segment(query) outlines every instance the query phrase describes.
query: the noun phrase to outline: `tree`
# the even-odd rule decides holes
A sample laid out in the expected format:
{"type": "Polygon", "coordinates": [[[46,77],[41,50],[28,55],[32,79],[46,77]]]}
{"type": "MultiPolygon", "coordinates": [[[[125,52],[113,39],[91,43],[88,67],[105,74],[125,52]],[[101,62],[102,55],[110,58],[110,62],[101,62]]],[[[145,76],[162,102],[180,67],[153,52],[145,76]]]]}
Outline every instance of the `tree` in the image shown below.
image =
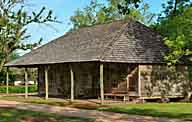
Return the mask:
{"type": "MultiPolygon", "coordinates": [[[[172,29],[169,29],[167,37],[165,40],[165,44],[169,47],[170,51],[168,55],[167,54],[165,58],[170,62],[170,64],[182,63],[184,61],[188,63],[191,63],[192,59],[192,29],[191,31],[192,25],[192,7],[188,7],[190,8],[186,8],[180,16],[175,16],[171,18],[173,19],[168,20],[167,24],[164,25],[171,28],[172,29]],[[173,32],[170,31],[172,30],[173,32]]],[[[190,100],[191,95],[192,91],[192,86],[191,79],[192,81],[191,74],[191,66],[188,67],[189,71],[189,81],[183,82],[183,92],[187,100],[190,100]]]]}
{"type": "MultiPolygon", "coordinates": [[[[3,68],[0,72],[0,85],[2,82],[2,85],[4,85],[6,80],[6,70],[4,69],[3,68]]],[[[11,82],[15,81],[16,79],[16,74],[15,70],[9,70],[9,78],[11,82]]],[[[12,52],[9,57],[8,60],[9,61],[14,60],[20,57],[18,53],[16,52],[12,52]]]]}
{"type": "MultiPolygon", "coordinates": [[[[179,63],[188,62],[186,63],[191,63],[192,59],[192,29],[191,31],[192,25],[192,12],[191,1],[189,0],[169,0],[166,6],[164,3],[163,8],[164,8],[163,15],[161,15],[156,26],[155,27],[165,38],[164,40],[169,49],[169,53],[165,56],[165,58],[168,62],[169,65],[173,65],[174,66],[179,63]]],[[[182,81],[183,94],[185,95],[188,100],[189,100],[191,95],[188,95],[192,93],[192,85],[191,81],[192,79],[190,75],[191,70],[190,68],[191,66],[188,67],[189,71],[189,80],[187,81],[182,81]]]]}
{"type": "Polygon", "coordinates": [[[188,6],[188,7],[191,6],[191,0],[168,0],[167,3],[168,4],[163,4],[162,7],[163,7],[163,11],[161,13],[165,14],[163,15],[159,15],[162,16],[166,16],[164,17],[172,16],[176,16],[180,14],[181,12],[182,14],[183,9],[188,6]]]}
{"type": "Polygon", "coordinates": [[[32,24],[33,23],[37,23],[41,24],[49,22],[57,22],[55,17],[53,17],[52,12],[53,11],[46,11],[46,8],[44,7],[38,12],[27,13],[24,6],[25,6],[25,1],[23,0],[1,0],[0,3],[0,71],[2,71],[4,65],[9,59],[9,58],[12,54],[14,52],[18,49],[24,49],[22,50],[31,49],[35,47],[40,43],[42,39],[41,38],[39,42],[36,41],[36,43],[26,44],[25,42],[31,35],[26,34],[28,25],[32,24]]]}
{"type": "Polygon", "coordinates": [[[126,8],[129,10],[129,14],[124,14],[123,12],[119,12],[119,4],[124,5],[122,4],[126,4],[125,0],[107,0],[107,5],[103,3],[99,3],[98,1],[91,1],[90,5],[86,7],[82,10],[78,9],[75,13],[74,16],[71,17],[71,22],[73,26],[73,29],[77,29],[83,27],[106,23],[116,20],[118,20],[132,18],[141,22],[148,25],[152,22],[153,18],[155,15],[151,13],[148,11],[149,7],[147,4],[143,4],[140,8],[136,9],[134,7],[126,8]]]}
{"type": "Polygon", "coordinates": [[[164,4],[164,9],[165,16],[160,18],[159,22],[156,26],[156,30],[160,32],[165,37],[165,44],[170,48],[170,52],[165,58],[170,62],[173,64],[180,62],[182,62],[183,57],[185,57],[185,60],[190,60],[190,57],[192,49],[192,30],[191,32],[192,24],[192,7],[190,7],[191,2],[188,0],[169,0],[166,8],[164,4]]]}
{"type": "Polygon", "coordinates": [[[136,8],[140,7],[139,6],[139,3],[143,0],[122,0],[124,1],[119,1],[117,5],[119,6],[117,6],[120,14],[127,15],[130,13],[133,6],[136,8]]]}

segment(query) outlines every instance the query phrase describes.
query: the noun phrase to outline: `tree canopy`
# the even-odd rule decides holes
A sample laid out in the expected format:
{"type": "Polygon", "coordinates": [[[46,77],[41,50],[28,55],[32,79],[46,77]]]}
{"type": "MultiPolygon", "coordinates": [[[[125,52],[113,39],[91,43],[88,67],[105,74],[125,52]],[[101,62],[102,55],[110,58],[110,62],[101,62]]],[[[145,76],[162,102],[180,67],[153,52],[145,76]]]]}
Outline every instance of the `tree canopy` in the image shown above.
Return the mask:
{"type": "MultiPolygon", "coordinates": [[[[189,0],[170,0],[166,3],[168,4],[163,4],[163,11],[158,20],[158,23],[155,24],[155,28],[165,37],[164,39],[165,43],[169,49],[169,53],[165,56],[165,58],[170,66],[174,66],[178,64],[185,63],[191,64],[192,60],[192,10],[192,2],[189,0]]],[[[192,81],[192,67],[188,65],[188,72],[189,80],[181,82],[182,91],[184,96],[185,96],[186,100],[191,100],[192,86],[191,79],[192,81]]]]}
{"type": "Polygon", "coordinates": [[[37,43],[33,43],[27,44],[25,42],[31,35],[26,33],[27,31],[27,26],[33,23],[37,23],[41,24],[49,22],[56,22],[56,18],[52,16],[52,11],[47,11],[45,7],[43,7],[40,11],[36,12],[32,12],[30,13],[25,10],[25,1],[23,0],[1,0],[0,3],[0,71],[1,71],[4,65],[9,59],[9,58],[17,49],[21,49],[25,50],[27,49],[31,49],[35,47],[40,43],[42,39],[35,41],[37,43]]]}
{"type": "Polygon", "coordinates": [[[168,55],[164,57],[167,58],[165,59],[173,64],[179,63],[181,63],[182,59],[185,58],[185,61],[190,60],[192,52],[192,29],[191,31],[192,25],[192,9],[190,0],[170,0],[167,2],[167,6],[166,4],[163,5],[164,9],[163,13],[165,14],[163,15],[161,15],[159,19],[159,21],[156,25],[156,29],[165,37],[165,44],[169,47],[170,51],[168,55]]]}
{"type": "Polygon", "coordinates": [[[83,27],[106,23],[116,20],[118,20],[132,18],[141,22],[145,24],[148,24],[152,22],[153,18],[155,15],[153,14],[148,11],[149,7],[149,5],[144,3],[137,9],[135,9],[134,4],[130,4],[136,2],[129,2],[125,0],[106,0],[107,4],[107,5],[101,2],[95,1],[96,0],[92,1],[91,1],[90,5],[86,6],[84,9],[80,10],[81,9],[76,10],[75,14],[70,19],[73,26],[73,29],[77,29],[83,27]],[[123,6],[125,10],[125,5],[127,9],[127,11],[126,13],[124,9],[122,13],[122,8],[123,6]],[[131,6],[128,6],[129,5],[131,6]]]}

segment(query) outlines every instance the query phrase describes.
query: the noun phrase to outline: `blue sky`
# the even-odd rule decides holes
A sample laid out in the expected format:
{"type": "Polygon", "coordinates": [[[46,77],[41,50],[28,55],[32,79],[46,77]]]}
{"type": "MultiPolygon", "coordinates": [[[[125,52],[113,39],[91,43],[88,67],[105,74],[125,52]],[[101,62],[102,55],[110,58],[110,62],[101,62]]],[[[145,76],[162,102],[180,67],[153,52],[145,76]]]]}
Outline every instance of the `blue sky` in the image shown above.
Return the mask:
{"type": "MultiPolygon", "coordinates": [[[[43,44],[44,44],[62,35],[69,30],[71,26],[70,26],[69,22],[70,16],[72,16],[73,15],[75,10],[83,8],[90,3],[90,0],[32,0],[34,1],[28,0],[27,4],[27,8],[29,12],[33,11],[37,11],[41,9],[44,6],[52,10],[53,10],[54,14],[58,19],[58,20],[62,22],[63,23],[59,24],[54,23],[48,26],[42,25],[31,25],[28,29],[32,36],[27,42],[31,42],[36,41],[41,37],[43,38],[43,44]],[[52,27],[49,27],[50,26],[52,27]]],[[[159,13],[161,10],[161,4],[167,1],[165,0],[144,0],[144,2],[148,3],[150,6],[150,11],[154,13],[159,13]]]]}

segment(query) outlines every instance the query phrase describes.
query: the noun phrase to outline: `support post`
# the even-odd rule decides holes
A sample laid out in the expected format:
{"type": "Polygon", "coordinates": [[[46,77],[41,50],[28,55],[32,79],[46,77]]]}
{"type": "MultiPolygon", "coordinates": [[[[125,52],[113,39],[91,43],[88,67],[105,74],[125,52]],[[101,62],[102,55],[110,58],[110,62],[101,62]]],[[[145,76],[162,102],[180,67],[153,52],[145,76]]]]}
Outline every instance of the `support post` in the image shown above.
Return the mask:
{"type": "Polygon", "coordinates": [[[103,76],[103,64],[100,64],[100,90],[101,104],[105,103],[104,102],[104,89],[103,76]]]}
{"type": "Polygon", "coordinates": [[[140,65],[138,65],[138,94],[140,98],[141,96],[141,82],[140,78],[141,76],[140,69],[140,65]]]}
{"type": "Polygon", "coordinates": [[[24,71],[25,79],[24,77],[25,81],[25,98],[28,98],[28,72],[26,67],[24,71]]]}
{"type": "Polygon", "coordinates": [[[9,94],[9,68],[7,66],[6,73],[6,94],[9,94]]]}
{"type": "Polygon", "coordinates": [[[71,84],[71,99],[70,97],[72,103],[74,100],[74,74],[73,69],[71,64],[70,66],[70,70],[71,84]]]}
{"type": "Polygon", "coordinates": [[[48,97],[48,67],[45,67],[44,72],[45,70],[45,98],[47,101],[48,97]]]}
{"type": "MultiPolygon", "coordinates": [[[[129,79],[130,75],[128,73],[127,77],[127,84],[126,82],[127,88],[127,100],[129,103],[129,79]]],[[[128,68],[128,72],[129,72],[129,66],[128,68]]],[[[124,100],[124,102],[125,102],[125,101],[124,100]]]]}

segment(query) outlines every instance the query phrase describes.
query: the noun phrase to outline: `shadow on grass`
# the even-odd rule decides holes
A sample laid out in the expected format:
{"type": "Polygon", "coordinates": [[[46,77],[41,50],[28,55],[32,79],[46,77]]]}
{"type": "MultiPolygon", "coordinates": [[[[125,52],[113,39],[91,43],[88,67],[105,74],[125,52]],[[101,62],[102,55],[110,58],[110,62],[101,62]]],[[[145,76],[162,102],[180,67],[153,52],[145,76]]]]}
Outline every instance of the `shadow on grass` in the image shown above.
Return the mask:
{"type": "Polygon", "coordinates": [[[135,115],[151,116],[156,117],[161,117],[176,118],[192,118],[192,114],[191,113],[173,112],[166,112],[158,111],[153,109],[149,109],[135,108],[128,109],[120,108],[104,108],[99,110],[103,111],[114,112],[119,113],[123,113],[135,115]]]}
{"type": "Polygon", "coordinates": [[[93,122],[93,120],[81,118],[73,117],[67,117],[59,115],[46,113],[42,112],[34,112],[26,110],[20,110],[9,108],[0,108],[0,122],[55,122],[59,121],[66,122],[93,122]]]}
{"type": "Polygon", "coordinates": [[[23,98],[25,97],[5,96],[7,97],[1,97],[0,99],[4,100],[13,101],[28,103],[41,104],[45,104],[54,106],[69,107],[75,108],[84,109],[94,110],[99,108],[101,107],[106,107],[103,105],[101,106],[101,105],[95,102],[85,101],[76,101],[72,102],[69,100],[54,100],[52,99],[46,100],[43,98],[35,98],[31,97],[27,99],[23,98]]]}

